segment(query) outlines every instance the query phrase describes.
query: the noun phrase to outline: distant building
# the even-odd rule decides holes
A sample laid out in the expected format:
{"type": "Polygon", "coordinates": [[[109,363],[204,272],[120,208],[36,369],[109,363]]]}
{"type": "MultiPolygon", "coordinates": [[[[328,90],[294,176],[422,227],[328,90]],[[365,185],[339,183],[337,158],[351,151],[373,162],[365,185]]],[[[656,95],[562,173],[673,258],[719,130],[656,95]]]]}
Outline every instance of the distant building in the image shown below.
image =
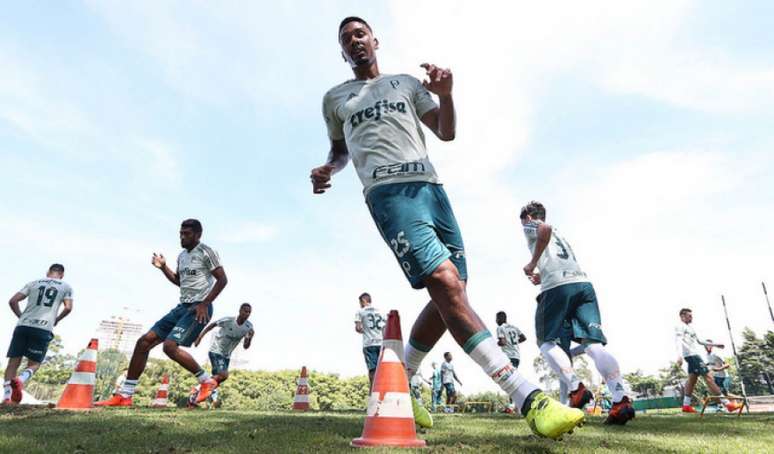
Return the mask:
{"type": "Polygon", "coordinates": [[[127,317],[114,316],[109,320],[105,320],[101,321],[98,328],[99,348],[100,351],[108,350],[112,349],[117,350],[127,355],[131,355],[137,340],[144,332],[142,324],[133,322],[127,317]]]}

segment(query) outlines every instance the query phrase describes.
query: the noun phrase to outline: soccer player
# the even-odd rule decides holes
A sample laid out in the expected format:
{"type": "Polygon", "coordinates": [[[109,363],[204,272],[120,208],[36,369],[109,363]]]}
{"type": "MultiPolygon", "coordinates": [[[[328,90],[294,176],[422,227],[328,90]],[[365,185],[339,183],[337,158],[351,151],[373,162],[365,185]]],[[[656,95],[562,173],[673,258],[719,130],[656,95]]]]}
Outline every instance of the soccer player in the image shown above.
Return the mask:
{"type": "Polygon", "coordinates": [[[360,310],[355,314],[355,332],[362,334],[363,354],[368,371],[369,383],[369,390],[373,385],[373,381],[380,353],[383,337],[383,330],[385,326],[385,320],[383,316],[372,304],[372,300],[370,294],[366,293],[362,293],[359,297],[360,310]]]}
{"type": "MultiPolygon", "coordinates": [[[[422,64],[428,78],[423,83],[408,74],[381,74],[375,54],[380,46],[369,24],[360,17],[347,17],[338,25],[338,39],[342,56],[354,72],[354,78],[330,89],[323,98],[323,111],[331,144],[327,162],[311,171],[313,193],[320,194],[331,188],[331,177],[345,167],[351,157],[358,175],[363,183],[366,202],[381,235],[394,254],[407,279],[414,289],[427,288],[431,298],[413,326],[405,351],[405,361],[408,376],[418,369],[423,359],[448,328],[454,338],[463,349],[517,404],[535,433],[556,439],[583,422],[583,412],[569,409],[551,399],[523,377],[510,363],[468,301],[466,290],[467,275],[462,237],[448,199],[427,153],[422,124],[443,141],[454,140],[456,132],[451,70],[427,63],[422,64]],[[431,93],[439,97],[437,105],[431,93]]],[[[415,418],[420,425],[431,424],[429,413],[415,405],[415,418]]]]}
{"type": "Polygon", "coordinates": [[[583,351],[591,357],[598,371],[604,379],[613,397],[613,406],[605,423],[623,425],[636,415],[629,399],[625,394],[618,362],[605,348],[607,341],[602,331],[600,314],[594,288],[578,264],[569,243],[558,233],[557,229],[546,223],[546,209],[540,202],[532,201],[521,209],[520,218],[532,257],[523,270],[533,284],[541,286],[536,314],[536,335],[540,350],[550,367],[568,386],[570,407],[581,408],[590,401],[593,395],[578,378],[573,369],[570,357],[561,345],[567,321],[571,324],[573,340],[583,346],[583,351]]]}
{"type": "Polygon", "coordinates": [[[726,370],[730,367],[720,356],[712,352],[713,346],[713,342],[710,338],[705,341],[705,347],[707,354],[707,366],[713,373],[713,379],[724,395],[727,395],[729,391],[727,381],[727,374],[726,370]]]}
{"type": "MultiPolygon", "coordinates": [[[[682,411],[686,413],[697,413],[691,404],[693,390],[698,378],[702,377],[711,393],[716,396],[722,395],[722,391],[715,382],[702,357],[702,346],[708,346],[720,348],[724,348],[724,345],[703,342],[699,340],[694,330],[690,325],[693,319],[691,309],[683,308],[679,313],[681,322],[676,329],[676,344],[678,352],[677,364],[681,366],[684,358],[687,365],[689,375],[685,385],[684,396],[682,411]]],[[[721,397],[721,402],[729,412],[737,411],[741,405],[721,397]]]]}
{"type": "Polygon", "coordinates": [[[163,254],[153,254],[152,263],[172,283],[180,288],[180,303],[163,317],[145,334],[138,339],[129,366],[126,378],[119,393],[104,401],[96,402],[95,406],[131,406],[134,392],[140,377],[145,368],[150,350],[163,343],[163,351],[170,358],[195,375],[200,385],[197,403],[205,400],[219,384],[210,376],[183,347],[190,347],[209,321],[213,313],[212,303],[227,284],[227,277],[217,252],[200,241],[203,229],[201,223],[195,219],[188,219],[182,222],[179,233],[182,249],[177,260],[176,272],[169,268],[163,254]]]}
{"type": "Polygon", "coordinates": [[[410,386],[412,395],[422,406],[422,399],[421,395],[423,383],[424,384],[432,385],[432,382],[424,378],[421,374],[419,370],[417,370],[410,380],[410,386]]]}
{"type": "Polygon", "coordinates": [[[71,313],[73,306],[73,291],[69,284],[63,281],[64,266],[57,263],[50,266],[45,278],[30,282],[8,300],[11,310],[19,319],[12,335],[10,346],[7,353],[8,363],[5,372],[3,404],[17,404],[21,402],[24,384],[30,380],[45,358],[50,341],[54,338],[53,329],[59,322],[71,313]],[[27,366],[18,377],[17,373],[23,357],[27,357],[27,366]],[[24,311],[20,311],[20,302],[28,298],[24,311]],[[60,313],[60,306],[64,307],[60,313]]]}
{"type": "Polygon", "coordinates": [[[436,410],[437,406],[441,405],[442,387],[442,373],[441,369],[436,362],[432,362],[431,365],[433,370],[432,379],[432,401],[431,410],[434,411],[436,410]]]}
{"type": "Polygon", "coordinates": [[[461,387],[462,385],[461,381],[458,378],[454,369],[454,367],[451,363],[453,358],[450,352],[444,352],[444,361],[441,366],[442,378],[442,384],[446,392],[446,405],[455,405],[457,398],[457,393],[454,385],[454,381],[457,381],[461,387]]]}
{"type": "Polygon", "coordinates": [[[509,359],[514,368],[518,368],[520,361],[520,357],[519,344],[526,341],[526,336],[515,326],[507,323],[507,314],[503,311],[496,313],[496,322],[498,326],[496,331],[498,340],[498,344],[509,359]]]}

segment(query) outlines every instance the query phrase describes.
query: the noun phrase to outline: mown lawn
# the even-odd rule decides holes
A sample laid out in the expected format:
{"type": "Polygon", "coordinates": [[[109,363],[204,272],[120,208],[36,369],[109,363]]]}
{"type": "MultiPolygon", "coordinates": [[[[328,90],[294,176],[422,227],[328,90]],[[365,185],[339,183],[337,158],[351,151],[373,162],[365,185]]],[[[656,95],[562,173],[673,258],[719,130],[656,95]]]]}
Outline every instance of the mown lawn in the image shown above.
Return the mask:
{"type": "MultiPolygon", "coordinates": [[[[0,453],[149,453],[290,452],[299,453],[348,451],[351,439],[360,435],[363,421],[362,413],[292,413],[203,410],[103,409],[86,412],[71,412],[29,407],[0,408],[0,453]]],[[[428,441],[429,452],[444,452],[617,453],[624,452],[647,453],[659,452],[680,453],[714,452],[737,453],[774,452],[774,414],[743,415],[740,419],[726,415],[709,415],[702,420],[694,416],[674,415],[638,415],[634,422],[624,427],[604,427],[601,418],[591,418],[584,427],[559,442],[533,437],[523,420],[503,415],[478,416],[470,415],[436,415],[436,428],[419,436],[428,441]]]]}

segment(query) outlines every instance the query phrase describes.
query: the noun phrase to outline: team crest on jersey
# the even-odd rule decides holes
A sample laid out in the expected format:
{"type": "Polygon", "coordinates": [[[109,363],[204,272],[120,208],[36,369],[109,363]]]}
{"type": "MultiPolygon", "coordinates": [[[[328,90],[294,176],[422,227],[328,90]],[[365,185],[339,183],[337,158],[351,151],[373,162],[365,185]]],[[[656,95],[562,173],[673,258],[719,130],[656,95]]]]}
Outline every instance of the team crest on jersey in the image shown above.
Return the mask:
{"type": "Polygon", "coordinates": [[[390,85],[391,85],[393,89],[397,89],[397,88],[400,84],[400,82],[399,81],[394,79],[390,81],[390,85]]]}

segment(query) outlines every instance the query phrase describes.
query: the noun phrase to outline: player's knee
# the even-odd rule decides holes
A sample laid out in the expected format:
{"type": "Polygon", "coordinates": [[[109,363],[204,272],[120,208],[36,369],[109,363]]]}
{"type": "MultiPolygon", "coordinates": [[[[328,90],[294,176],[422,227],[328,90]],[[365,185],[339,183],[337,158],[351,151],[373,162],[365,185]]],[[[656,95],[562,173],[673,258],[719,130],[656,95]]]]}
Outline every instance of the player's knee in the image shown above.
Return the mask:
{"type": "Polygon", "coordinates": [[[430,275],[427,279],[433,283],[446,287],[452,290],[460,291],[464,291],[464,284],[461,279],[458,271],[452,262],[447,260],[447,261],[438,266],[430,275]]]}
{"type": "Polygon", "coordinates": [[[147,333],[136,340],[135,350],[145,353],[150,350],[154,343],[154,337],[151,333],[147,333]]]}
{"type": "Polygon", "coordinates": [[[165,340],[163,344],[163,350],[166,355],[171,358],[175,357],[179,347],[178,346],[174,341],[169,340],[165,340]]]}
{"type": "Polygon", "coordinates": [[[546,356],[550,350],[555,346],[557,345],[556,343],[551,341],[547,341],[547,342],[542,343],[539,348],[541,353],[546,356]]]}
{"type": "Polygon", "coordinates": [[[223,371],[218,374],[220,378],[219,382],[222,382],[228,379],[229,375],[229,372],[227,371],[223,371]]]}

